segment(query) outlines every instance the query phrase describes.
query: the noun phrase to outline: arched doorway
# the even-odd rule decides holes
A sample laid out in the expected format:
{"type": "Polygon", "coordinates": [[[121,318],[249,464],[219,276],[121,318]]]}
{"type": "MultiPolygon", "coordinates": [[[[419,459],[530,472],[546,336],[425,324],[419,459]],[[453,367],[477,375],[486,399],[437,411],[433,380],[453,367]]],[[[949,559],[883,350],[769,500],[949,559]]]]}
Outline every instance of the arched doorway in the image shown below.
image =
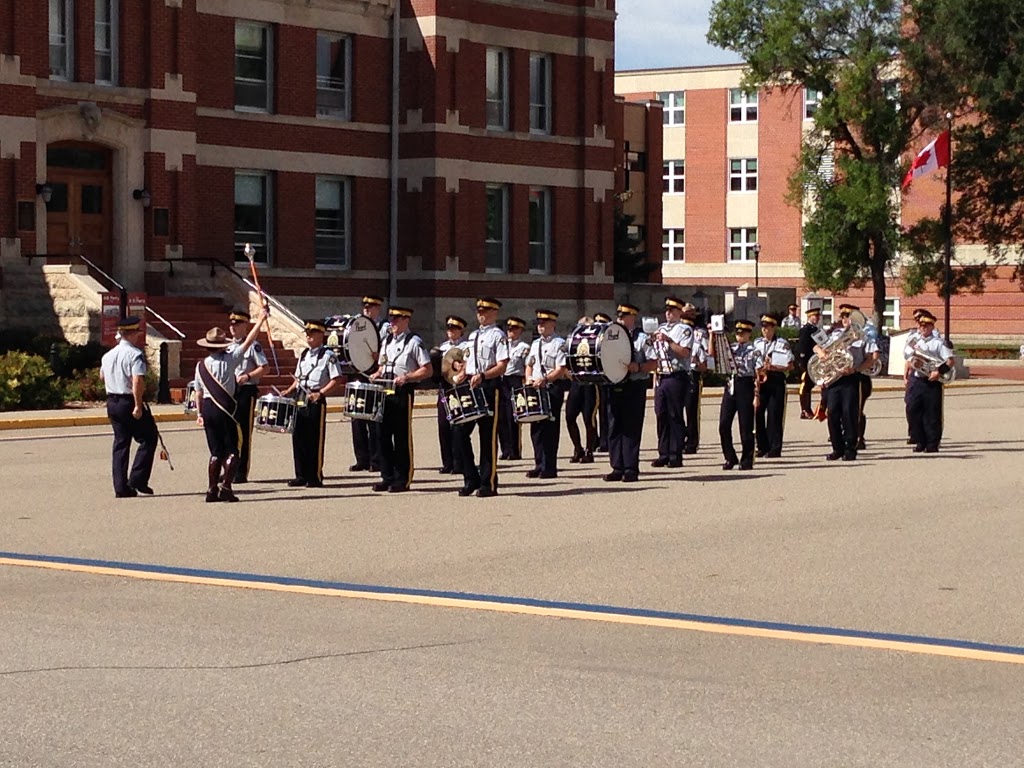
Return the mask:
{"type": "Polygon", "coordinates": [[[51,190],[50,200],[46,203],[47,251],[49,256],[69,256],[80,255],[88,259],[109,274],[113,268],[112,150],[101,145],[79,142],[56,142],[48,145],[46,151],[46,181],[51,190]]]}

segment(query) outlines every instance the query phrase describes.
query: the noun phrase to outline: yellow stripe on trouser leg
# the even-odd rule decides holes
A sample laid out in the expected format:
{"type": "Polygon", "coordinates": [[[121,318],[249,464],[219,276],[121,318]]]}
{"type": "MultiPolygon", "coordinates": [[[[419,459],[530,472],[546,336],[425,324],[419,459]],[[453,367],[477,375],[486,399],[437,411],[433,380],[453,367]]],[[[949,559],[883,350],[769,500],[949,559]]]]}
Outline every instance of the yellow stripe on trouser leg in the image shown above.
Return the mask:
{"type": "Polygon", "coordinates": [[[406,395],[407,399],[407,415],[408,427],[407,431],[408,449],[408,472],[405,484],[407,488],[411,486],[414,474],[414,456],[412,426],[413,406],[413,397],[411,393],[406,395]]]}
{"type": "Polygon", "coordinates": [[[316,475],[318,482],[323,483],[323,471],[326,425],[326,415],[327,409],[325,400],[321,397],[320,404],[319,424],[318,433],[318,445],[316,475]]]}
{"type": "Polygon", "coordinates": [[[489,489],[494,490],[496,486],[497,464],[497,453],[498,427],[500,416],[500,402],[501,398],[495,395],[494,400],[494,413],[492,423],[492,432],[490,444],[491,456],[491,472],[489,489]]]}

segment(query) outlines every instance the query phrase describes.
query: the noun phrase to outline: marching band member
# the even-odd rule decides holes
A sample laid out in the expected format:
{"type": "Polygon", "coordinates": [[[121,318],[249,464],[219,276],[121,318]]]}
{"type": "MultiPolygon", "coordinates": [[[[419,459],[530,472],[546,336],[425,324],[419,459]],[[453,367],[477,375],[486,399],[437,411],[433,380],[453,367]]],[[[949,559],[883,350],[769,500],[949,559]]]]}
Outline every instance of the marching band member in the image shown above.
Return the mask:
{"type": "Polygon", "coordinates": [[[333,352],[324,346],[326,326],[322,320],[309,320],[304,325],[308,348],[302,351],[297,364],[293,382],[281,395],[288,398],[293,392],[298,392],[295,428],[292,437],[292,443],[295,477],[287,482],[290,487],[323,487],[323,466],[326,428],[327,396],[342,384],[342,373],[338,362],[333,352]]]}
{"type": "MultiPolygon", "coordinates": [[[[235,483],[247,483],[251,463],[251,445],[256,403],[260,379],[267,369],[268,361],[257,339],[245,350],[236,374],[236,386],[235,397],[237,406],[234,417],[242,431],[238,454],[238,468],[234,478],[235,483]]],[[[232,345],[228,347],[228,352],[233,353],[242,343],[250,329],[250,315],[246,310],[236,309],[229,314],[229,328],[232,339],[232,345]]]]}
{"type": "Polygon", "coordinates": [[[757,383],[757,372],[761,365],[761,355],[751,341],[753,323],[747,320],[736,320],[734,325],[736,340],[730,346],[737,370],[729,378],[724,391],[720,409],[719,430],[720,441],[725,461],[721,468],[729,470],[739,465],[740,470],[752,470],[754,465],[755,443],[755,402],[757,383]],[[738,414],[742,455],[737,457],[732,436],[732,423],[738,414]]]}
{"type": "MultiPolygon", "coordinates": [[[[909,445],[916,445],[916,441],[909,428],[911,422],[909,390],[905,389],[905,415],[908,425],[908,437],[906,443],[909,445]]],[[[905,349],[916,341],[920,336],[920,330],[919,326],[910,331],[906,338],[905,345],[905,349]]],[[[913,311],[912,315],[915,325],[919,324],[921,316],[928,311],[922,308],[918,308],[913,311]]],[[[904,382],[906,386],[906,376],[904,382]]]]}
{"type": "Polygon", "coordinates": [[[915,452],[937,453],[939,449],[943,429],[942,406],[942,383],[939,378],[954,366],[954,353],[946,341],[935,329],[936,317],[927,311],[923,311],[918,318],[919,332],[913,343],[908,342],[903,353],[906,361],[904,378],[907,389],[907,407],[908,425],[915,452]],[[912,367],[910,362],[916,350],[943,362],[928,374],[912,367]]]}
{"type": "MultiPolygon", "coordinates": [[[[367,471],[376,472],[380,470],[379,425],[375,421],[364,419],[351,419],[352,441],[355,464],[351,465],[348,471],[367,471]]],[[[383,296],[367,295],[362,298],[362,313],[373,321],[377,328],[383,346],[390,326],[381,319],[383,296]]],[[[354,379],[361,381],[368,381],[368,377],[356,373],[354,379]]]]}
{"type": "Polygon", "coordinates": [[[639,460],[643,426],[647,405],[647,391],[651,374],[658,366],[656,354],[646,335],[638,325],[637,320],[639,309],[633,305],[624,303],[617,306],[618,321],[629,331],[632,342],[632,354],[627,376],[621,383],[608,386],[609,418],[608,443],[611,471],[602,478],[606,481],[636,482],[639,478],[639,460]]]}
{"type": "Polygon", "coordinates": [[[498,477],[497,472],[497,420],[500,416],[500,408],[511,405],[498,403],[497,391],[500,378],[506,370],[509,357],[507,338],[496,322],[502,303],[490,297],[477,299],[476,310],[479,328],[472,332],[465,347],[467,356],[465,369],[455,376],[454,383],[459,384],[468,380],[472,389],[482,389],[490,414],[471,422],[455,425],[453,429],[454,458],[462,464],[464,483],[458,494],[464,497],[475,493],[480,497],[497,496],[498,477]],[[480,466],[476,464],[471,441],[472,432],[478,425],[479,432],[480,466]]]}
{"type": "Polygon", "coordinates": [[[815,343],[813,337],[817,333],[821,315],[820,308],[812,307],[807,310],[807,322],[801,327],[797,347],[797,356],[799,369],[801,373],[799,392],[799,399],[801,410],[800,419],[814,419],[815,415],[812,406],[812,396],[815,385],[806,368],[814,354],[815,343]]]}
{"type": "MultiPolygon", "coordinates": [[[[594,463],[593,453],[597,443],[597,419],[598,397],[597,387],[589,382],[580,382],[573,379],[569,385],[568,392],[565,398],[565,421],[568,434],[573,445],[573,454],[569,463],[594,463]],[[579,415],[583,416],[586,439],[586,446],[583,445],[578,424],[579,415]]],[[[578,325],[591,326],[595,321],[587,315],[579,319],[578,325]]]]}
{"type": "MultiPolygon", "coordinates": [[[[825,388],[825,394],[829,434],[832,450],[825,458],[830,461],[838,460],[853,461],[857,457],[861,411],[863,400],[862,390],[863,380],[862,371],[870,367],[881,354],[874,339],[865,336],[859,340],[850,344],[847,348],[853,359],[852,365],[840,377],[825,388]]],[[[840,306],[840,322],[834,326],[830,335],[835,339],[851,326],[851,313],[859,309],[852,305],[845,304],[840,306]]],[[[827,351],[815,344],[814,353],[824,360],[827,351]]]]}
{"type": "Polygon", "coordinates": [[[754,344],[762,364],[758,379],[758,402],[755,412],[755,433],[758,457],[778,458],[782,452],[787,391],[786,386],[786,373],[793,368],[793,355],[787,341],[776,336],[778,322],[773,315],[765,314],[761,317],[761,336],[754,344]],[[773,355],[778,355],[781,359],[778,365],[773,360],[773,355]]]}
{"type": "Polygon", "coordinates": [[[560,429],[560,412],[563,404],[564,388],[563,381],[567,375],[567,360],[564,338],[555,334],[555,329],[558,313],[551,310],[539,309],[535,312],[538,336],[531,345],[526,362],[526,381],[532,386],[548,389],[552,418],[530,423],[530,430],[534,453],[535,467],[526,473],[527,478],[555,478],[557,474],[557,453],[560,429]]]}
{"type": "Polygon", "coordinates": [[[680,322],[685,305],[680,299],[670,296],[665,299],[665,323],[659,327],[654,336],[659,363],[657,385],[655,391],[655,410],[658,440],[658,458],[650,463],[655,467],[681,467],[685,439],[684,424],[684,405],[689,382],[688,361],[692,346],[692,328],[680,322]]]}
{"type": "Polygon", "coordinates": [[[238,502],[238,497],[233,493],[232,485],[240,464],[238,450],[242,429],[236,420],[237,404],[235,398],[238,368],[243,364],[246,354],[258,335],[260,326],[269,313],[265,307],[261,313],[260,322],[252,325],[244,339],[239,342],[231,340],[221,328],[213,327],[197,344],[210,350],[210,354],[196,365],[194,379],[196,383],[196,401],[199,413],[197,423],[203,426],[210,454],[208,465],[208,486],[205,502],[238,502]]]}
{"type": "MultiPolygon", "coordinates": [[[[597,442],[596,453],[608,453],[608,441],[610,410],[609,402],[610,384],[597,384],[597,412],[598,416],[597,433],[597,442]]],[[[594,314],[594,321],[598,323],[611,323],[612,319],[607,313],[599,312],[594,314]]]]}
{"type": "Polygon", "coordinates": [[[707,368],[709,336],[701,318],[692,304],[687,304],[681,322],[690,326],[693,330],[693,338],[688,368],[689,384],[684,405],[685,436],[683,453],[689,455],[696,454],[700,444],[700,406],[703,387],[703,375],[707,368]]]}
{"type": "Polygon", "coordinates": [[[502,410],[499,425],[499,439],[501,460],[520,460],[522,456],[520,424],[514,419],[514,411],[511,405],[513,389],[523,386],[526,368],[526,359],[530,346],[522,337],[526,327],[526,321],[518,317],[509,317],[505,323],[509,347],[509,361],[505,372],[500,381],[500,396],[502,404],[506,407],[502,410]]]}
{"type": "Polygon", "coordinates": [[[800,328],[801,326],[799,314],[799,305],[791,303],[787,306],[788,313],[786,317],[782,319],[781,327],[786,328],[800,328]]]}
{"type": "MultiPolygon", "coordinates": [[[[437,406],[437,422],[439,446],[442,464],[439,474],[462,474],[461,463],[457,461],[453,448],[453,428],[447,419],[447,411],[444,404],[444,393],[445,389],[443,384],[439,386],[437,406]]],[[[451,315],[446,318],[446,340],[440,344],[438,350],[442,358],[451,348],[464,346],[463,334],[467,323],[462,317],[451,315]]]]}
{"type": "Polygon", "coordinates": [[[395,390],[386,392],[383,410],[383,418],[379,425],[381,481],[372,487],[373,492],[403,492],[409,489],[414,472],[412,436],[412,418],[415,384],[432,376],[430,356],[420,336],[411,333],[409,328],[413,310],[404,307],[390,306],[388,312],[390,332],[379,356],[379,367],[371,377],[371,381],[384,382],[395,390]]]}
{"type": "Polygon", "coordinates": [[[112,468],[113,485],[116,498],[136,497],[139,492],[149,495],[153,493],[149,485],[157,442],[157,428],[151,412],[143,406],[147,365],[144,352],[145,338],[139,317],[131,316],[120,320],[117,325],[119,343],[102,356],[100,374],[107,393],[106,410],[113,429],[112,468]],[[133,440],[140,443],[129,475],[128,465],[133,440]]]}

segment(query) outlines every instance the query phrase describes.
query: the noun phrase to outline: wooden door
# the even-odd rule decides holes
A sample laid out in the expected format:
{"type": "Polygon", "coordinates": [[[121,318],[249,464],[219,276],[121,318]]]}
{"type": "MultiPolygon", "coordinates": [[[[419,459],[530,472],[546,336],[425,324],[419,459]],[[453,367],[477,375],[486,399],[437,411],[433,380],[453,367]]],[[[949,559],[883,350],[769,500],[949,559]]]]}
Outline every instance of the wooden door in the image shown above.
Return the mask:
{"type": "Polygon", "coordinates": [[[112,182],[109,150],[89,145],[65,143],[49,146],[47,180],[52,192],[51,199],[47,206],[47,251],[50,256],[84,256],[110,275],[113,262],[111,234],[112,226],[112,182]]]}

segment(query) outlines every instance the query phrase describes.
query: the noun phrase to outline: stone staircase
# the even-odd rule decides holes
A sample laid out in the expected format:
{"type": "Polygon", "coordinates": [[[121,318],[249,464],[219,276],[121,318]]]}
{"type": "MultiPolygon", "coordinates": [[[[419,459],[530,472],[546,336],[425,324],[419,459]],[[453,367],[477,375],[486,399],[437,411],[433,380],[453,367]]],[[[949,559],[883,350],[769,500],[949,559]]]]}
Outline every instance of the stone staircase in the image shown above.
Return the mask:
{"type": "MultiPolygon", "coordinates": [[[[231,307],[220,298],[204,296],[150,296],[147,300],[150,307],[185,335],[181,343],[180,362],[181,378],[170,380],[171,398],[174,403],[182,402],[186,385],[192,379],[196,364],[210,352],[197,344],[211,327],[218,326],[228,332],[228,317],[231,307]]],[[[260,395],[271,392],[273,386],[283,390],[291,383],[296,364],[296,355],[276,338],[273,343],[280,369],[280,375],[276,374],[268,337],[265,330],[259,334],[259,340],[268,359],[269,373],[262,378],[260,385],[260,395]]]]}

